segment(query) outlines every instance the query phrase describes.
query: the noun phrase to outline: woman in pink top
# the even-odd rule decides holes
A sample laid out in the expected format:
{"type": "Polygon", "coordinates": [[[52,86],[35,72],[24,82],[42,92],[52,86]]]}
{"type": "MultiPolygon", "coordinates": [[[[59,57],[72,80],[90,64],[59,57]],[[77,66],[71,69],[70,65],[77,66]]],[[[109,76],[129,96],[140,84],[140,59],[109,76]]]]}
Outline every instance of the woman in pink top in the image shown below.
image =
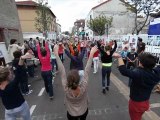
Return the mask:
{"type": "Polygon", "coordinates": [[[52,78],[52,74],[51,69],[52,71],[52,66],[50,62],[50,52],[48,43],[46,41],[44,49],[43,46],[41,49],[39,43],[37,43],[38,56],[42,66],[41,67],[41,74],[44,81],[45,88],[47,93],[48,93],[51,100],[53,99],[53,93],[52,78]]]}

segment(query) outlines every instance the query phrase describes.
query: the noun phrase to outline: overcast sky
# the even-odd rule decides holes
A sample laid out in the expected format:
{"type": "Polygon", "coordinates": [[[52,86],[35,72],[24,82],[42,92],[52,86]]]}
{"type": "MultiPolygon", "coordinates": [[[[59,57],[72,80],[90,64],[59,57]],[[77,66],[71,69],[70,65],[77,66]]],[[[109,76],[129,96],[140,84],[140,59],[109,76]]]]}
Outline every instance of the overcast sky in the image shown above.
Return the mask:
{"type": "Polygon", "coordinates": [[[77,19],[85,19],[87,15],[91,9],[93,7],[98,4],[98,0],[48,0],[49,6],[51,6],[52,11],[54,12],[57,18],[57,22],[61,24],[62,28],[62,31],[69,30],[72,26],[73,28],[74,23],[76,20],[77,19]]]}
{"type": "MultiPolygon", "coordinates": [[[[92,8],[93,7],[97,5],[98,3],[99,5],[99,1],[106,1],[104,0],[48,0],[48,6],[52,7],[51,8],[51,9],[56,16],[57,17],[57,21],[62,27],[62,31],[70,30],[71,27],[73,27],[74,23],[77,19],[85,19],[87,15],[92,8]]],[[[24,1],[22,0],[15,0],[18,1],[24,1]]]]}

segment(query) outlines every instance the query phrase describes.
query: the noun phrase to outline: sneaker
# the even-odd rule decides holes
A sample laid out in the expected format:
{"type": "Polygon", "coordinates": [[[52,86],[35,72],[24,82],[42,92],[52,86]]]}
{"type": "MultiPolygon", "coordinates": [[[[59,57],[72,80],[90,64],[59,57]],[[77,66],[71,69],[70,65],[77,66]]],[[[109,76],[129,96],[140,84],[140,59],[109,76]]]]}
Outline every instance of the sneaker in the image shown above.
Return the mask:
{"type": "Polygon", "coordinates": [[[29,87],[31,87],[30,83],[28,86],[29,87]]]}
{"type": "Polygon", "coordinates": [[[54,78],[52,78],[52,84],[54,84],[54,78]]]}
{"type": "Polygon", "coordinates": [[[109,87],[106,87],[106,90],[109,91],[109,87]]]}
{"type": "Polygon", "coordinates": [[[53,100],[54,97],[52,96],[48,98],[50,98],[50,100],[53,100]]]}
{"type": "Polygon", "coordinates": [[[28,95],[32,93],[33,91],[34,90],[30,90],[24,95],[28,95]]]}
{"type": "Polygon", "coordinates": [[[95,74],[97,72],[92,72],[95,74]]]}
{"type": "Polygon", "coordinates": [[[103,94],[106,94],[106,90],[104,88],[102,91],[103,94]]]}

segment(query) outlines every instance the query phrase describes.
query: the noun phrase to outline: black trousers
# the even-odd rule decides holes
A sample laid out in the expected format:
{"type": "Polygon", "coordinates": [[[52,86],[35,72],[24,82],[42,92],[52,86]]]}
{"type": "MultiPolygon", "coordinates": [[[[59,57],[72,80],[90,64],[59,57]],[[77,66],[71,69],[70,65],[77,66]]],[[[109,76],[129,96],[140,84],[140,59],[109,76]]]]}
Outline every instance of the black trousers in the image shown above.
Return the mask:
{"type": "Polygon", "coordinates": [[[86,120],[86,118],[88,114],[88,108],[87,110],[83,115],[79,116],[71,116],[67,111],[67,116],[68,120],[86,120]]]}
{"type": "Polygon", "coordinates": [[[6,66],[6,63],[4,57],[2,58],[0,58],[0,66],[6,66]]]}

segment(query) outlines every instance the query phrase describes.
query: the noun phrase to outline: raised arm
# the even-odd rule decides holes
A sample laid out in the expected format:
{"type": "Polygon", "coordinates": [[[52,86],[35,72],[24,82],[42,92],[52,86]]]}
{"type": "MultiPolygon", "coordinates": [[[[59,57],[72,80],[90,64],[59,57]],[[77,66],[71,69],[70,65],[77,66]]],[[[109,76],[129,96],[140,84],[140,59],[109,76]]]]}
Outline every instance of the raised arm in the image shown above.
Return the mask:
{"type": "Polygon", "coordinates": [[[38,41],[37,41],[36,45],[37,43],[37,47],[38,57],[41,58],[42,56],[40,50],[40,45],[38,41]]]}
{"type": "Polygon", "coordinates": [[[64,88],[64,91],[66,89],[67,85],[67,79],[65,69],[59,57],[58,52],[59,46],[57,45],[54,46],[54,51],[56,58],[58,66],[58,67],[60,74],[62,82],[62,84],[64,88]]]}
{"type": "Polygon", "coordinates": [[[114,44],[115,42],[113,50],[111,50],[111,53],[114,53],[115,52],[117,48],[117,43],[115,39],[114,44]]]}
{"type": "Polygon", "coordinates": [[[105,53],[103,49],[101,47],[101,43],[100,45],[99,41],[97,41],[97,46],[101,54],[105,53]]]}
{"type": "Polygon", "coordinates": [[[119,54],[118,59],[118,65],[119,63],[118,67],[119,65],[119,70],[122,75],[129,77],[135,80],[140,80],[138,79],[140,74],[139,73],[138,71],[131,70],[126,68],[126,66],[125,66],[122,58],[119,54]]]}
{"type": "Polygon", "coordinates": [[[48,42],[45,42],[45,48],[47,52],[47,57],[50,57],[50,53],[49,46],[48,42]]]}
{"type": "Polygon", "coordinates": [[[23,76],[24,62],[27,58],[28,59],[32,58],[34,56],[32,54],[28,53],[26,53],[26,54],[20,57],[16,71],[15,76],[15,77],[14,81],[13,81],[15,85],[18,85],[19,81],[23,79],[22,76],[23,78],[22,74],[23,76]]]}
{"type": "Polygon", "coordinates": [[[89,74],[91,68],[92,60],[94,54],[97,50],[97,46],[93,47],[92,47],[89,57],[89,58],[86,65],[84,73],[84,82],[86,82],[87,84],[88,80],[89,74]]]}

